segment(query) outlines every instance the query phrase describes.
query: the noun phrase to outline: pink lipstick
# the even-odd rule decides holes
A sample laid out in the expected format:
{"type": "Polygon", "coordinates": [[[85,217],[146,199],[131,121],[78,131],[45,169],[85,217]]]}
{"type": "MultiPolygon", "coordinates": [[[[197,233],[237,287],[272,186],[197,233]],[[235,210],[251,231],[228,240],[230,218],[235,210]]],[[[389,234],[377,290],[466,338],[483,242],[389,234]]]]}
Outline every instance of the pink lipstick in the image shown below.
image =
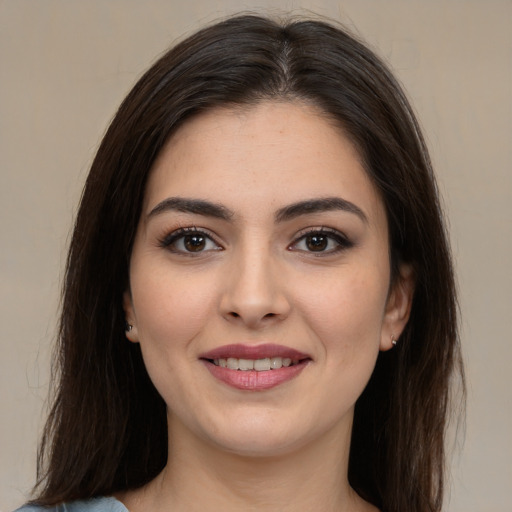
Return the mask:
{"type": "Polygon", "coordinates": [[[206,367],[214,377],[232,387],[243,390],[260,391],[272,388],[298,376],[311,360],[309,355],[288,347],[272,344],[254,345],[234,344],[222,346],[205,353],[200,356],[206,367]]]}

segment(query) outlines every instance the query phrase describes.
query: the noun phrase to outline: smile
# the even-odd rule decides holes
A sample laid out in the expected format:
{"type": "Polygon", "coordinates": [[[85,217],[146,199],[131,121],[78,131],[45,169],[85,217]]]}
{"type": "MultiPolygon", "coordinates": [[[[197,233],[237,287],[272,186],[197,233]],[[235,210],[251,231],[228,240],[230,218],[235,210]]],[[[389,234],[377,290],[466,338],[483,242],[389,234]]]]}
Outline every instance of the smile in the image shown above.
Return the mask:
{"type": "Polygon", "coordinates": [[[276,370],[285,367],[298,364],[300,361],[289,358],[276,357],[257,359],[246,359],[229,357],[231,358],[224,358],[214,359],[213,363],[218,366],[232,370],[248,371],[250,370],[261,371],[276,370]]]}
{"type": "Polygon", "coordinates": [[[295,378],[312,362],[312,358],[308,355],[291,348],[272,344],[257,345],[235,344],[217,348],[201,355],[200,359],[213,377],[233,388],[246,391],[264,391],[280,385],[295,378]]]}

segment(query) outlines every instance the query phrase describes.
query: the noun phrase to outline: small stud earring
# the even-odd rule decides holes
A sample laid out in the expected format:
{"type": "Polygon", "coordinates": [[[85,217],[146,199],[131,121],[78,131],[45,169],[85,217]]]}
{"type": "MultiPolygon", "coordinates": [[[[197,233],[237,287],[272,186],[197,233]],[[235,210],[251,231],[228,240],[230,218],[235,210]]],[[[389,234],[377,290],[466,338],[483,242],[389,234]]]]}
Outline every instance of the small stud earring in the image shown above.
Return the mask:
{"type": "Polygon", "coordinates": [[[132,331],[133,327],[134,326],[126,322],[125,327],[125,331],[128,332],[132,331]]]}
{"type": "Polygon", "coordinates": [[[391,337],[391,339],[392,345],[395,346],[397,345],[397,341],[394,336],[393,334],[391,337]]]}

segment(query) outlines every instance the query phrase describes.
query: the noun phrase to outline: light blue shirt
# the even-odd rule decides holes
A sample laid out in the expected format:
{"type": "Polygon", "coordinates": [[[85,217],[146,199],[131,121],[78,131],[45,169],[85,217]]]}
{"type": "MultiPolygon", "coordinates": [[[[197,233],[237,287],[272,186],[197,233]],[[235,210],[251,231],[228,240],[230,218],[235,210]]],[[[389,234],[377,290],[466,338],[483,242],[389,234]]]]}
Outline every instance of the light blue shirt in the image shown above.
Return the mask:
{"type": "Polygon", "coordinates": [[[35,505],[26,505],[16,510],[15,512],[128,512],[127,508],[119,501],[112,497],[101,497],[83,501],[75,501],[52,507],[42,507],[35,505]]]}

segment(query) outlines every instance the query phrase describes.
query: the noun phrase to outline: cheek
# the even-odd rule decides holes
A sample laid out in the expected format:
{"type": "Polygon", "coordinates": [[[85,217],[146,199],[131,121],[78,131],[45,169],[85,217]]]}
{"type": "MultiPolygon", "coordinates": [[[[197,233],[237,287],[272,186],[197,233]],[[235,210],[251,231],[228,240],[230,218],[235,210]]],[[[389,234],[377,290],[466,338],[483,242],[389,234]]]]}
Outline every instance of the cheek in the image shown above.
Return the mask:
{"type": "Polygon", "coordinates": [[[158,347],[162,350],[169,351],[178,346],[182,347],[192,340],[203,327],[213,306],[212,285],[202,279],[200,283],[192,276],[181,273],[162,275],[152,275],[146,272],[140,281],[132,282],[132,292],[140,341],[143,348],[145,344],[158,347]]]}
{"type": "Polygon", "coordinates": [[[309,328],[313,331],[326,355],[338,357],[330,358],[330,364],[345,364],[359,360],[368,354],[370,360],[375,358],[378,352],[387,294],[387,272],[377,267],[359,269],[352,268],[349,273],[343,270],[336,276],[329,276],[324,282],[320,279],[315,280],[316,292],[312,294],[301,292],[300,308],[309,328]]]}
{"type": "Polygon", "coordinates": [[[164,275],[153,274],[146,269],[143,273],[132,273],[136,277],[131,284],[140,346],[145,366],[154,385],[169,407],[179,412],[184,402],[194,405],[198,398],[191,390],[195,389],[186,370],[191,362],[195,362],[197,349],[194,345],[194,340],[206,330],[214,302],[212,292],[214,287],[203,279],[199,282],[192,276],[188,276],[184,273],[168,273],[164,275]]]}

